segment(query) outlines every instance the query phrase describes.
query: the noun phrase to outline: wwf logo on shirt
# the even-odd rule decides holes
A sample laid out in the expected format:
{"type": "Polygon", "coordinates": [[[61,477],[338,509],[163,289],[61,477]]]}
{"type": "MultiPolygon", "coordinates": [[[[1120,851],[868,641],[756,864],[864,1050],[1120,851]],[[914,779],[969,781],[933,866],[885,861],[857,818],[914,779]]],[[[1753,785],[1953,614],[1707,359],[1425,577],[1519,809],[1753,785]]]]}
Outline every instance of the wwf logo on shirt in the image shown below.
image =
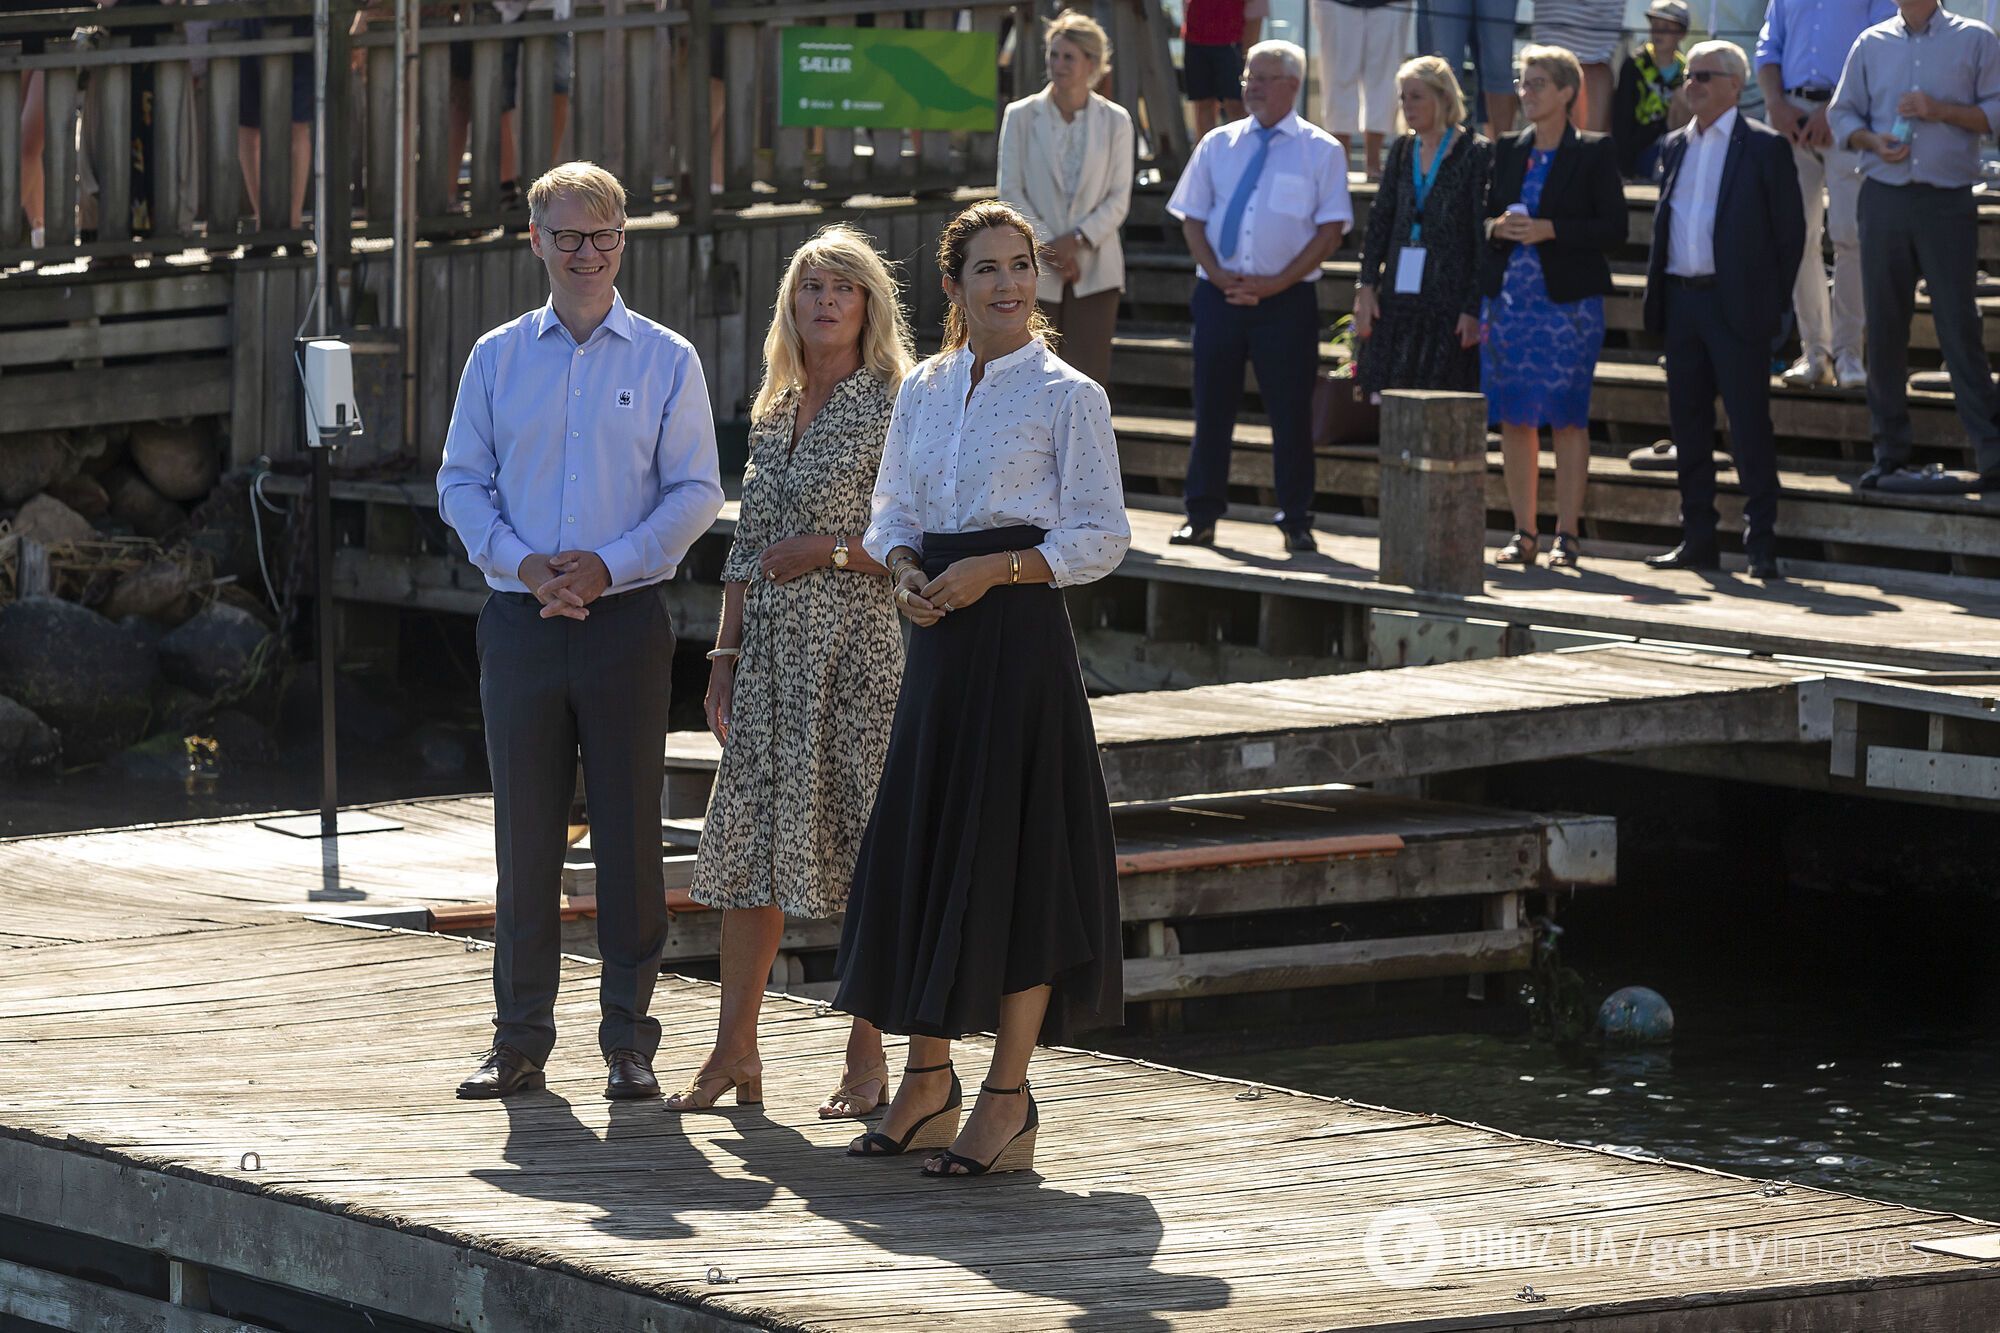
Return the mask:
{"type": "Polygon", "coordinates": [[[632,408],[635,403],[635,395],[633,390],[625,389],[618,392],[616,401],[618,406],[622,408],[632,408]]]}

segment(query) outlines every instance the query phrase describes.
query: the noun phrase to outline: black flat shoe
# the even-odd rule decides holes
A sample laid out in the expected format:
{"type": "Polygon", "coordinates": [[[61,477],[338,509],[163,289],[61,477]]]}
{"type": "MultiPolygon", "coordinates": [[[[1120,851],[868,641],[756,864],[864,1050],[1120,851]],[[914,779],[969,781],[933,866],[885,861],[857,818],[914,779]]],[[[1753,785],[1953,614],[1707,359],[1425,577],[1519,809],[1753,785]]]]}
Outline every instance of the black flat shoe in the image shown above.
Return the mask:
{"type": "Polygon", "coordinates": [[[1317,551],[1316,542],[1310,530],[1301,529],[1284,531],[1284,546],[1289,553],[1312,553],[1317,551]]]}
{"type": "Polygon", "coordinates": [[[542,1068],[517,1049],[504,1043],[498,1043],[487,1053],[478,1069],[458,1086],[456,1094],[459,1099],[495,1099],[544,1088],[547,1081],[542,1068]]]}
{"type": "MultiPolygon", "coordinates": [[[[861,1158],[899,1157],[917,1148],[945,1147],[955,1139],[963,1100],[961,1084],[954,1070],[947,1100],[944,1106],[914,1123],[899,1140],[881,1131],[871,1131],[859,1137],[847,1150],[847,1156],[861,1158]]],[[[904,1075],[920,1074],[952,1069],[950,1061],[940,1065],[917,1068],[905,1067],[904,1075]]]]}
{"type": "Polygon", "coordinates": [[[1025,1081],[1017,1088],[997,1088],[981,1083],[981,1094],[1010,1095],[1027,1094],[1027,1115],[1023,1128],[996,1153],[992,1160],[982,1163],[947,1149],[921,1169],[930,1178],[959,1178],[1032,1169],[1039,1120],[1038,1109],[1025,1081]]]}
{"type": "Polygon", "coordinates": [[[1856,489],[1869,490],[1877,489],[1882,479],[1899,471],[1899,465],[1886,464],[1878,462],[1870,466],[1854,483],[1856,489]]]}
{"type": "Polygon", "coordinates": [[[1687,569],[1714,570],[1720,567],[1719,550],[1713,545],[1693,545],[1683,542],[1667,552],[1646,558],[1644,562],[1649,568],[1664,570],[1687,569]]]}
{"type": "Polygon", "coordinates": [[[630,1049],[613,1050],[607,1057],[608,1071],[604,1095],[609,1100],[633,1100],[661,1096],[661,1089],[648,1058],[630,1049]]]}
{"type": "Polygon", "coordinates": [[[1189,522],[1180,526],[1169,538],[1170,545],[1193,545],[1211,547],[1215,546],[1215,527],[1214,523],[1200,524],[1189,522]]]}
{"type": "Polygon", "coordinates": [[[1783,579],[1777,560],[1773,557],[1753,557],[1748,561],[1747,574],[1749,578],[1762,581],[1774,581],[1783,579]]]}

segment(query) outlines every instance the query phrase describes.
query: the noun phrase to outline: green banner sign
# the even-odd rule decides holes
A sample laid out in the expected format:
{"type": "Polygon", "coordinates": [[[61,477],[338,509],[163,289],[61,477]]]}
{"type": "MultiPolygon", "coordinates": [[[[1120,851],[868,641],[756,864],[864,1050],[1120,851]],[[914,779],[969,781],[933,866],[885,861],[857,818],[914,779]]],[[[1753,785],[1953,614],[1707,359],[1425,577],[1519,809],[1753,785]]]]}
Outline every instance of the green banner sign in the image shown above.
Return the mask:
{"type": "Polygon", "coordinates": [[[781,31],[780,122],[782,126],[877,127],[935,130],[994,130],[997,126],[997,43],[994,34],[916,30],[815,27],[790,27],[781,31]]]}

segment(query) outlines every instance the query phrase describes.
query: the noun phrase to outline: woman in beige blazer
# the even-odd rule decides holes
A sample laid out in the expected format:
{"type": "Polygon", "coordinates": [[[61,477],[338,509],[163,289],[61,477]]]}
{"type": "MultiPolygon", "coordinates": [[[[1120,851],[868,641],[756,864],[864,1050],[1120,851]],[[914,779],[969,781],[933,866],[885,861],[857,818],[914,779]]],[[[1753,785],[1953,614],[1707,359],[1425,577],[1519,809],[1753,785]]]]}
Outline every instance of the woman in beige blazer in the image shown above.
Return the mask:
{"type": "Polygon", "coordinates": [[[1121,229],[1128,211],[1135,168],[1133,128],[1126,109],[1090,91],[1109,68],[1110,47],[1104,29],[1090,17],[1067,9],[1045,27],[1048,87],[1006,107],[1000,135],[998,195],[1030,219],[1049,256],[1037,285],[1037,301],[1059,336],[1055,349],[1068,363],[1108,388],[1110,353],[1124,279],[1121,229]]]}

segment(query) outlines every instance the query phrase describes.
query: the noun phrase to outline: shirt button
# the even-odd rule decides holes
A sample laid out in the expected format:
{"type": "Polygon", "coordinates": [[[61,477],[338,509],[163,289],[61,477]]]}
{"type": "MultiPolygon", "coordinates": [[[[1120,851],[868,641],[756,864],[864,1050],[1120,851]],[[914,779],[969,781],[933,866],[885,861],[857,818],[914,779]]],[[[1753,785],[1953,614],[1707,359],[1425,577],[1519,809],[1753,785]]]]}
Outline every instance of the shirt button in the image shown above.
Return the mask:
{"type": "Polygon", "coordinates": [[[571,481],[577,480],[577,474],[570,474],[569,479],[571,481]]]}
{"type": "Polygon", "coordinates": [[[572,431],[571,434],[571,438],[580,438],[580,432],[572,431]]]}
{"type": "Polygon", "coordinates": [[[566,516],[566,522],[574,524],[574,516],[566,516]]]}
{"type": "Polygon", "coordinates": [[[574,391],[574,396],[581,396],[581,389],[579,388],[574,391]]]}

